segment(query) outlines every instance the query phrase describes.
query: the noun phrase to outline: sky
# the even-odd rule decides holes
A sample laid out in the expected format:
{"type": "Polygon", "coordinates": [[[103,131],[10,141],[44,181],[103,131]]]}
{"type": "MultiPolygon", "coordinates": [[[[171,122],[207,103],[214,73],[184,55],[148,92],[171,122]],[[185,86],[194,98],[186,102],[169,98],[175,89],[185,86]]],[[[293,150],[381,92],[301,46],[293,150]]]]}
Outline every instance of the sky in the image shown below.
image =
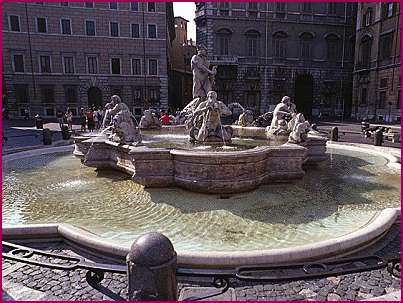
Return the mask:
{"type": "Polygon", "coordinates": [[[180,16],[188,20],[189,20],[188,25],[188,39],[190,39],[191,38],[194,42],[196,39],[196,28],[194,20],[195,16],[195,2],[173,2],[174,10],[174,15],[175,17],[180,16]]]}

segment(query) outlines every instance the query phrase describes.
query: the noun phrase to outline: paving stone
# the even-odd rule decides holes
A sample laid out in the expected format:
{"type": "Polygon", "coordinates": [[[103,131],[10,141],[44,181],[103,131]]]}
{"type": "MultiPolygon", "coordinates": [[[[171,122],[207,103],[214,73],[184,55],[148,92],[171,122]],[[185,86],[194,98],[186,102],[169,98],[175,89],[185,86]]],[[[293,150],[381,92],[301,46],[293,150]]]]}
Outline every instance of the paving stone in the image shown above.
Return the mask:
{"type": "Polygon", "coordinates": [[[341,296],[337,295],[339,294],[332,293],[330,294],[328,294],[327,299],[329,301],[337,301],[341,300],[341,296]]]}

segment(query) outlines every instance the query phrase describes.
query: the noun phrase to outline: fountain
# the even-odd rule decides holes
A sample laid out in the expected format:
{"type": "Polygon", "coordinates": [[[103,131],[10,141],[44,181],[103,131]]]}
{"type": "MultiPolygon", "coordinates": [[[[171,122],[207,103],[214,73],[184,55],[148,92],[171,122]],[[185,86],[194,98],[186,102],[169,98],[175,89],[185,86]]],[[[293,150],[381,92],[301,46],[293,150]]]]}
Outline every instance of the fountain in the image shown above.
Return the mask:
{"type": "MultiPolygon", "coordinates": [[[[308,121],[298,112],[289,97],[284,97],[272,113],[266,113],[254,121],[262,126],[242,126],[252,119],[247,111],[238,125],[223,125],[221,117],[230,113],[229,107],[219,100],[213,89],[216,67],[210,70],[204,48],[191,60],[194,75],[193,98],[177,118],[184,124],[179,126],[146,127],[138,129],[126,105],[117,96],[113,96],[106,117],[103,131],[96,136],[84,134],[75,138],[73,157],[70,146],[32,151],[3,157],[3,225],[50,223],[58,224],[5,229],[8,237],[14,235],[32,237],[56,235],[98,253],[119,258],[125,257],[133,240],[146,232],[157,231],[164,233],[174,243],[180,265],[232,267],[242,265],[310,260],[342,254],[363,248],[381,237],[395,221],[400,203],[400,172],[399,155],[392,156],[382,148],[369,149],[364,146],[328,142],[311,129],[308,121]],[[91,232],[69,225],[77,225],[91,232]]],[[[146,120],[154,120],[152,112],[145,112],[146,120]]]]}

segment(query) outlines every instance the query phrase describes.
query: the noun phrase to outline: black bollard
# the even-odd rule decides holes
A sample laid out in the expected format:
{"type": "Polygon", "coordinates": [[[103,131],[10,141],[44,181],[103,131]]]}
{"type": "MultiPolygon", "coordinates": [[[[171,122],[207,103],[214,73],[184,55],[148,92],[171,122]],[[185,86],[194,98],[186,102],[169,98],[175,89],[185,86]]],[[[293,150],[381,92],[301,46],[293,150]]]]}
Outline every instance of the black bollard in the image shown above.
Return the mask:
{"type": "Polygon", "coordinates": [[[128,273],[128,300],[168,300],[172,301],[177,300],[177,284],[176,277],[177,255],[170,240],[165,236],[156,232],[151,232],[140,237],[133,243],[127,256],[128,273]]]}
{"type": "Polygon", "coordinates": [[[381,128],[377,129],[374,133],[374,145],[377,146],[381,146],[383,142],[383,132],[381,128]]]}
{"type": "Polygon", "coordinates": [[[70,139],[71,134],[70,133],[68,126],[64,125],[61,130],[63,140],[67,140],[70,139]]]}
{"type": "Polygon", "coordinates": [[[43,129],[43,144],[46,145],[51,145],[52,143],[52,134],[51,130],[46,128],[47,129],[43,129]]]}
{"type": "Polygon", "coordinates": [[[331,141],[338,141],[338,127],[333,127],[331,130],[331,141]]]}

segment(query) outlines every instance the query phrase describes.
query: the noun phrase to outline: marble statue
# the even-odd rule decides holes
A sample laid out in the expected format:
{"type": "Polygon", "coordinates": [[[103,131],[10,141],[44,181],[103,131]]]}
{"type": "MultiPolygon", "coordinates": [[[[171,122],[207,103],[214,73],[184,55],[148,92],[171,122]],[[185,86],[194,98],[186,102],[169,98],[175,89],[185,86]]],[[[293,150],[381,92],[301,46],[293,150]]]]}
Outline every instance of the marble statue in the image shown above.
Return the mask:
{"type": "Polygon", "coordinates": [[[156,129],[161,128],[161,123],[155,114],[150,110],[146,110],[145,109],[144,114],[141,118],[139,125],[139,128],[142,129],[156,129]]]}
{"type": "Polygon", "coordinates": [[[217,68],[215,65],[210,71],[209,66],[209,62],[207,58],[207,49],[203,46],[199,46],[197,50],[197,54],[192,57],[191,62],[191,68],[193,75],[193,99],[200,97],[205,98],[208,92],[212,90],[214,82],[214,77],[217,72],[217,68]]]}
{"type": "Polygon", "coordinates": [[[236,122],[237,125],[244,127],[248,126],[252,126],[253,121],[253,112],[250,110],[245,110],[239,117],[239,118],[236,122]]]}
{"type": "Polygon", "coordinates": [[[201,102],[193,113],[191,120],[192,127],[190,129],[190,133],[191,141],[204,142],[229,142],[231,139],[233,131],[231,127],[228,126],[224,127],[221,123],[221,115],[225,116],[233,114],[223,102],[217,100],[217,93],[211,90],[207,95],[207,100],[201,102]]]}
{"type": "Polygon", "coordinates": [[[289,136],[288,142],[293,143],[300,143],[306,141],[307,137],[307,134],[310,130],[310,125],[308,121],[306,121],[302,113],[298,113],[295,117],[295,122],[294,120],[293,128],[289,136]]]}
{"type": "Polygon", "coordinates": [[[101,127],[101,129],[105,129],[111,122],[111,111],[113,106],[113,102],[110,102],[105,105],[105,115],[104,115],[101,127]]]}
{"type": "Polygon", "coordinates": [[[134,143],[139,144],[141,141],[141,137],[138,130],[134,124],[130,110],[126,104],[122,102],[120,97],[114,94],[111,98],[111,102],[108,106],[110,107],[111,125],[103,131],[110,130],[111,132],[108,139],[114,142],[123,143],[134,143]]]}
{"type": "Polygon", "coordinates": [[[270,132],[276,135],[284,129],[284,122],[281,122],[282,125],[280,125],[280,121],[285,120],[285,117],[291,115],[291,112],[292,113],[290,109],[291,101],[290,97],[286,96],[284,96],[279,104],[277,104],[273,112],[273,118],[270,126],[269,131],[270,132]]]}

